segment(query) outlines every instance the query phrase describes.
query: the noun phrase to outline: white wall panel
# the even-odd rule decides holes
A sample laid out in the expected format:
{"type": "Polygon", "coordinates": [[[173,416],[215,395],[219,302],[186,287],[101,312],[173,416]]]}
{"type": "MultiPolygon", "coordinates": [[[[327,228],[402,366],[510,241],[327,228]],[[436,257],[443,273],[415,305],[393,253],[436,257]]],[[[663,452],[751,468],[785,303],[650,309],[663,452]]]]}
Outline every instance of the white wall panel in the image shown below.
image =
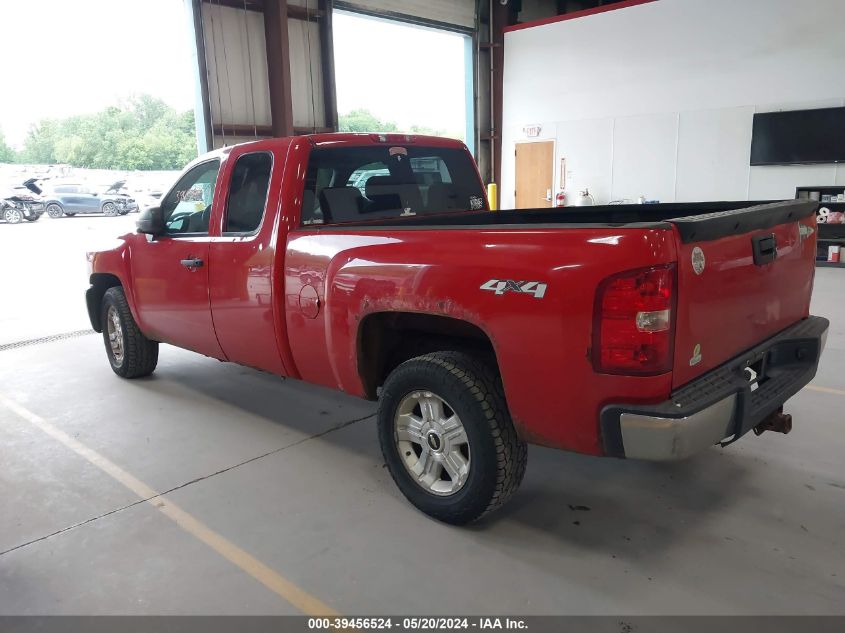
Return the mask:
{"type": "Polygon", "coordinates": [[[750,106],[731,108],[681,112],[679,118],[676,189],[674,198],[679,202],[686,202],[706,200],[744,200],[748,196],[750,147],[754,109],[750,106]]]}
{"type": "Polygon", "coordinates": [[[573,201],[583,189],[587,188],[596,199],[607,200],[611,199],[613,151],[613,129],[614,121],[609,119],[576,122],[572,121],[562,122],[556,126],[557,132],[555,175],[555,189],[561,189],[560,158],[566,158],[565,192],[568,200],[573,201]]]}
{"type": "MultiPolygon", "coordinates": [[[[832,184],[845,169],[748,167],[753,111],[843,105],[845,78],[841,35],[845,17],[845,0],[814,0],[810,3],[779,0],[661,0],[646,4],[509,32],[505,37],[504,106],[504,157],[511,153],[523,124],[557,125],[560,131],[570,121],[617,120],[614,136],[613,197],[644,195],[665,200],[792,197],[795,184],[832,184]],[[677,147],[672,145],[668,122],[675,118],[677,147]],[[643,116],[643,128],[619,120],[643,116]],[[675,173],[669,184],[667,173],[675,173]]],[[[513,189],[513,170],[503,169],[502,192],[513,189]]],[[[606,177],[596,173],[597,182],[606,177]]],[[[610,201],[597,195],[598,202],[610,201]]]]}
{"type": "Polygon", "coordinates": [[[622,117],[615,120],[613,136],[613,155],[611,200],[626,199],[635,200],[641,195],[650,200],[655,199],[665,202],[674,200],[675,159],[677,146],[678,118],[674,113],[631,117],[622,117]]]}
{"type": "Polygon", "coordinates": [[[836,165],[820,165],[768,166],[751,168],[748,199],[761,200],[794,198],[796,186],[827,185],[835,185],[836,171],[836,165]]]}
{"type": "Polygon", "coordinates": [[[214,125],[227,124],[267,126],[271,124],[266,49],[263,14],[252,11],[244,11],[227,7],[203,3],[202,12],[211,116],[214,125]]]}

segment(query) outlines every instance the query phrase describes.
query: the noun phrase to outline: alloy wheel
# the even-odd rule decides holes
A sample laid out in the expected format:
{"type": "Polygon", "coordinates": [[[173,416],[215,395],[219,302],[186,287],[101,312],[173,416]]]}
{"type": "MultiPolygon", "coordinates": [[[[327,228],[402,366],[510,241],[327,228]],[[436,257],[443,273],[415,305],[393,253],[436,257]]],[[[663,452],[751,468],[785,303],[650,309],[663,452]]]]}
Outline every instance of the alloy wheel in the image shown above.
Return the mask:
{"type": "Polygon", "coordinates": [[[114,362],[118,365],[122,364],[124,356],[124,339],[119,314],[115,306],[109,306],[107,317],[107,331],[109,343],[114,362]]]}
{"type": "Polygon", "coordinates": [[[394,420],[394,439],[396,448],[404,465],[419,486],[433,494],[443,496],[452,495],[459,491],[467,481],[471,465],[469,441],[464,427],[457,413],[444,399],[430,391],[413,391],[405,396],[397,407],[394,420]]]}

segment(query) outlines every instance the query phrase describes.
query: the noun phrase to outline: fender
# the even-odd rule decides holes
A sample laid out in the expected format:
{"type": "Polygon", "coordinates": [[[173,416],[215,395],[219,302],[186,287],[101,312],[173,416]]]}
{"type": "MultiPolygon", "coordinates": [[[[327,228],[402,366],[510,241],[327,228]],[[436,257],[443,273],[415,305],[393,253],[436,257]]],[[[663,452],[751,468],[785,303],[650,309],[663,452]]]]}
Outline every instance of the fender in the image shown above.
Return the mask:
{"type": "Polygon", "coordinates": [[[96,292],[98,275],[110,275],[116,277],[123,289],[133,317],[143,332],[145,328],[139,316],[133,284],[131,282],[131,250],[127,241],[131,233],[121,237],[108,248],[86,253],[89,271],[89,282],[91,286],[86,294],[89,314],[93,329],[99,332],[101,328],[99,322],[99,305],[105,290],[113,284],[103,287],[101,293],[96,292]]]}

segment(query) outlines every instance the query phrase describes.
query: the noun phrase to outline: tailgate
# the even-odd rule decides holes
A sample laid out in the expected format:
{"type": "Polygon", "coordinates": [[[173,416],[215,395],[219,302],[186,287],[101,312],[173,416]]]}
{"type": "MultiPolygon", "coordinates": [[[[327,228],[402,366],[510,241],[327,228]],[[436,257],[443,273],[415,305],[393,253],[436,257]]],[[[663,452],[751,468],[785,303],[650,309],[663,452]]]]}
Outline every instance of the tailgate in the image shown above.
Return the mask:
{"type": "Polygon", "coordinates": [[[678,256],[678,296],[673,375],[674,389],[718,366],[807,316],[815,271],[816,237],[815,203],[788,201],[710,214],[673,219],[678,256]]]}

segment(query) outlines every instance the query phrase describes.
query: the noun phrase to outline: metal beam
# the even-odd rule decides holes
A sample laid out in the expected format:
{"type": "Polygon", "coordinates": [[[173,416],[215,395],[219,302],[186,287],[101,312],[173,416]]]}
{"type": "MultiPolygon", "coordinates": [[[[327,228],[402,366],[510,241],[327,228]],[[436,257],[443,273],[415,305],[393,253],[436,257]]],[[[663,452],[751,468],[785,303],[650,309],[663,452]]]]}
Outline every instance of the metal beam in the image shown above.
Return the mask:
{"type": "Polygon", "coordinates": [[[513,9],[513,3],[503,4],[490,0],[491,38],[490,46],[491,70],[491,128],[489,136],[491,141],[491,158],[493,178],[493,182],[501,185],[502,126],[504,47],[504,28],[516,22],[518,16],[513,9]]]}
{"type": "MultiPolygon", "coordinates": [[[[253,137],[266,138],[275,136],[272,126],[254,126],[251,124],[230,124],[214,124],[213,131],[215,136],[234,136],[253,137]]],[[[295,126],[293,130],[292,134],[299,135],[307,135],[315,133],[323,133],[335,131],[326,127],[309,127],[295,126]]]]}
{"type": "Polygon", "coordinates": [[[290,18],[306,21],[317,21],[325,15],[322,9],[312,9],[297,5],[288,5],[287,13],[290,18]]]}
{"type": "Polygon", "coordinates": [[[264,10],[265,0],[199,0],[203,3],[243,10],[261,12],[264,10]]]}
{"type": "Polygon", "coordinates": [[[195,79],[198,93],[195,105],[195,123],[197,139],[197,147],[200,154],[208,152],[212,147],[211,112],[208,79],[208,71],[206,59],[206,48],[201,4],[200,0],[186,0],[186,4],[190,17],[190,25],[194,36],[195,50],[194,59],[196,63],[196,72],[195,79]]]}
{"type": "Polygon", "coordinates": [[[319,24],[321,60],[321,69],[324,105],[324,119],[325,127],[332,131],[338,131],[338,120],[336,86],[333,44],[333,23],[332,19],[334,0],[319,0],[319,8],[323,15],[319,24]]]}
{"type": "Polygon", "coordinates": [[[288,0],[264,0],[264,21],[267,57],[272,132],[274,136],[289,136],[294,134],[292,104],[292,96],[290,66],[290,52],[288,26],[288,0]]]}

